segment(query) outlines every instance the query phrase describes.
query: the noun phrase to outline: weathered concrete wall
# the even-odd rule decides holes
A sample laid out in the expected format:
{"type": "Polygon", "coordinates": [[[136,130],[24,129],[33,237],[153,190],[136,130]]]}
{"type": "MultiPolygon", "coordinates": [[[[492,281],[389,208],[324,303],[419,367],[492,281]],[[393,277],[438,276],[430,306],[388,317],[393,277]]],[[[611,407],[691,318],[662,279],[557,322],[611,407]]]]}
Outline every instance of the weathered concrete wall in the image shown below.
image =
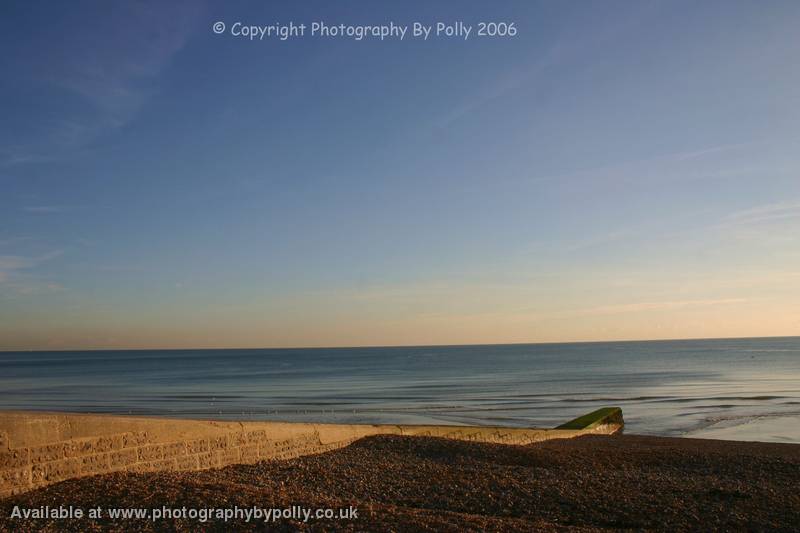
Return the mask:
{"type": "Polygon", "coordinates": [[[491,427],[446,426],[350,425],[266,422],[231,422],[75,414],[24,412],[0,412],[0,497],[30,490],[70,478],[121,471],[139,472],[200,470],[269,459],[285,459],[322,452],[345,446],[362,437],[379,434],[434,436],[495,443],[524,444],[555,438],[568,438],[589,433],[613,433],[621,429],[621,424],[604,424],[588,429],[526,429],[491,427]]]}

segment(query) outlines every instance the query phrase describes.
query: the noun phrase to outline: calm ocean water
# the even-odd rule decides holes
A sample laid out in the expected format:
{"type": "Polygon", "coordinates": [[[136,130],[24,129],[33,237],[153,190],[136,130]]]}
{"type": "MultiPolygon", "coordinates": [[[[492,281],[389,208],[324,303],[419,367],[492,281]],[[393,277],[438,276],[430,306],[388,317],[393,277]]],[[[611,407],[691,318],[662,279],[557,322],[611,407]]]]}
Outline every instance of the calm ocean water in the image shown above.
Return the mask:
{"type": "Polygon", "coordinates": [[[0,352],[0,408],[54,410],[212,418],[336,422],[468,424],[522,426],[553,426],[600,406],[622,406],[629,433],[700,436],[800,442],[800,337],[753,339],[506,345],[317,349],[98,351],[62,352],[0,352]]]}

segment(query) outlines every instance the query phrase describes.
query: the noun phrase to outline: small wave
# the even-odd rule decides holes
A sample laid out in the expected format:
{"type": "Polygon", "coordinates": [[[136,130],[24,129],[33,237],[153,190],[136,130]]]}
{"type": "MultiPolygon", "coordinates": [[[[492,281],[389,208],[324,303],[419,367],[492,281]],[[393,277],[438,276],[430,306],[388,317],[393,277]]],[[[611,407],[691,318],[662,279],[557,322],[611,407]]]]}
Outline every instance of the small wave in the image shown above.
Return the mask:
{"type": "MultiPolygon", "coordinates": [[[[158,398],[169,399],[202,400],[212,400],[239,399],[244,398],[247,396],[235,395],[223,395],[191,394],[171,394],[167,395],[162,395],[158,398]]],[[[149,396],[141,396],[147,398],[149,396]]]]}
{"type": "Polygon", "coordinates": [[[754,396],[718,396],[696,397],[660,396],[611,397],[573,398],[575,397],[562,398],[556,401],[567,403],[596,402],[633,402],[646,401],[671,403],[682,403],[721,400],[746,401],[765,401],[794,398],[790,396],[752,395],[754,396]]]}
{"type": "Polygon", "coordinates": [[[722,400],[745,401],[768,401],[782,399],[794,398],[790,396],[777,396],[757,395],[755,396],[719,396],[697,397],[673,397],[661,400],[656,400],[654,401],[664,402],[683,403],[705,401],[722,400]]]}
{"type": "Polygon", "coordinates": [[[570,403],[577,402],[620,402],[643,401],[649,401],[658,400],[669,401],[670,398],[674,398],[676,397],[664,396],[640,396],[636,397],[605,397],[583,398],[563,398],[557,401],[570,403]]]}

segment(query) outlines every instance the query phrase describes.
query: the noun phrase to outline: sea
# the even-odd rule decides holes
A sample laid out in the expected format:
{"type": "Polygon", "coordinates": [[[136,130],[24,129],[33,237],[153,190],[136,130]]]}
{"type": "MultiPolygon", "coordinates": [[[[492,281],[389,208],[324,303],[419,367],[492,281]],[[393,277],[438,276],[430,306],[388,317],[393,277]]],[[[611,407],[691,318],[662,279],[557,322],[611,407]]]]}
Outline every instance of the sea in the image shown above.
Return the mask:
{"type": "Polygon", "coordinates": [[[274,349],[35,351],[0,352],[0,408],[236,420],[267,420],[342,423],[435,424],[529,427],[553,427],[602,406],[622,407],[626,433],[652,435],[800,443],[800,337],[776,338],[447,346],[274,349]]]}

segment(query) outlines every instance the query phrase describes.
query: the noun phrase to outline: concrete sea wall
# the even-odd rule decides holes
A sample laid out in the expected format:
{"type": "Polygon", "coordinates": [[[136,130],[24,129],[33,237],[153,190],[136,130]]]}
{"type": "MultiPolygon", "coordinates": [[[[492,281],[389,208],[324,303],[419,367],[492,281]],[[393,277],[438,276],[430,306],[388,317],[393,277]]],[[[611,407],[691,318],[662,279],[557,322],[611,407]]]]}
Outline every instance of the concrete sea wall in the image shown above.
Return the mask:
{"type": "Polygon", "coordinates": [[[528,429],[493,427],[402,425],[367,425],[210,421],[122,416],[28,412],[0,412],[0,497],[27,491],[71,478],[116,472],[187,471],[221,467],[233,464],[253,463],[268,459],[286,459],[333,450],[370,435],[387,434],[418,436],[433,436],[474,441],[511,444],[527,444],[555,438],[569,438],[586,434],[612,434],[623,428],[621,413],[599,413],[582,429],[528,429]]]}

